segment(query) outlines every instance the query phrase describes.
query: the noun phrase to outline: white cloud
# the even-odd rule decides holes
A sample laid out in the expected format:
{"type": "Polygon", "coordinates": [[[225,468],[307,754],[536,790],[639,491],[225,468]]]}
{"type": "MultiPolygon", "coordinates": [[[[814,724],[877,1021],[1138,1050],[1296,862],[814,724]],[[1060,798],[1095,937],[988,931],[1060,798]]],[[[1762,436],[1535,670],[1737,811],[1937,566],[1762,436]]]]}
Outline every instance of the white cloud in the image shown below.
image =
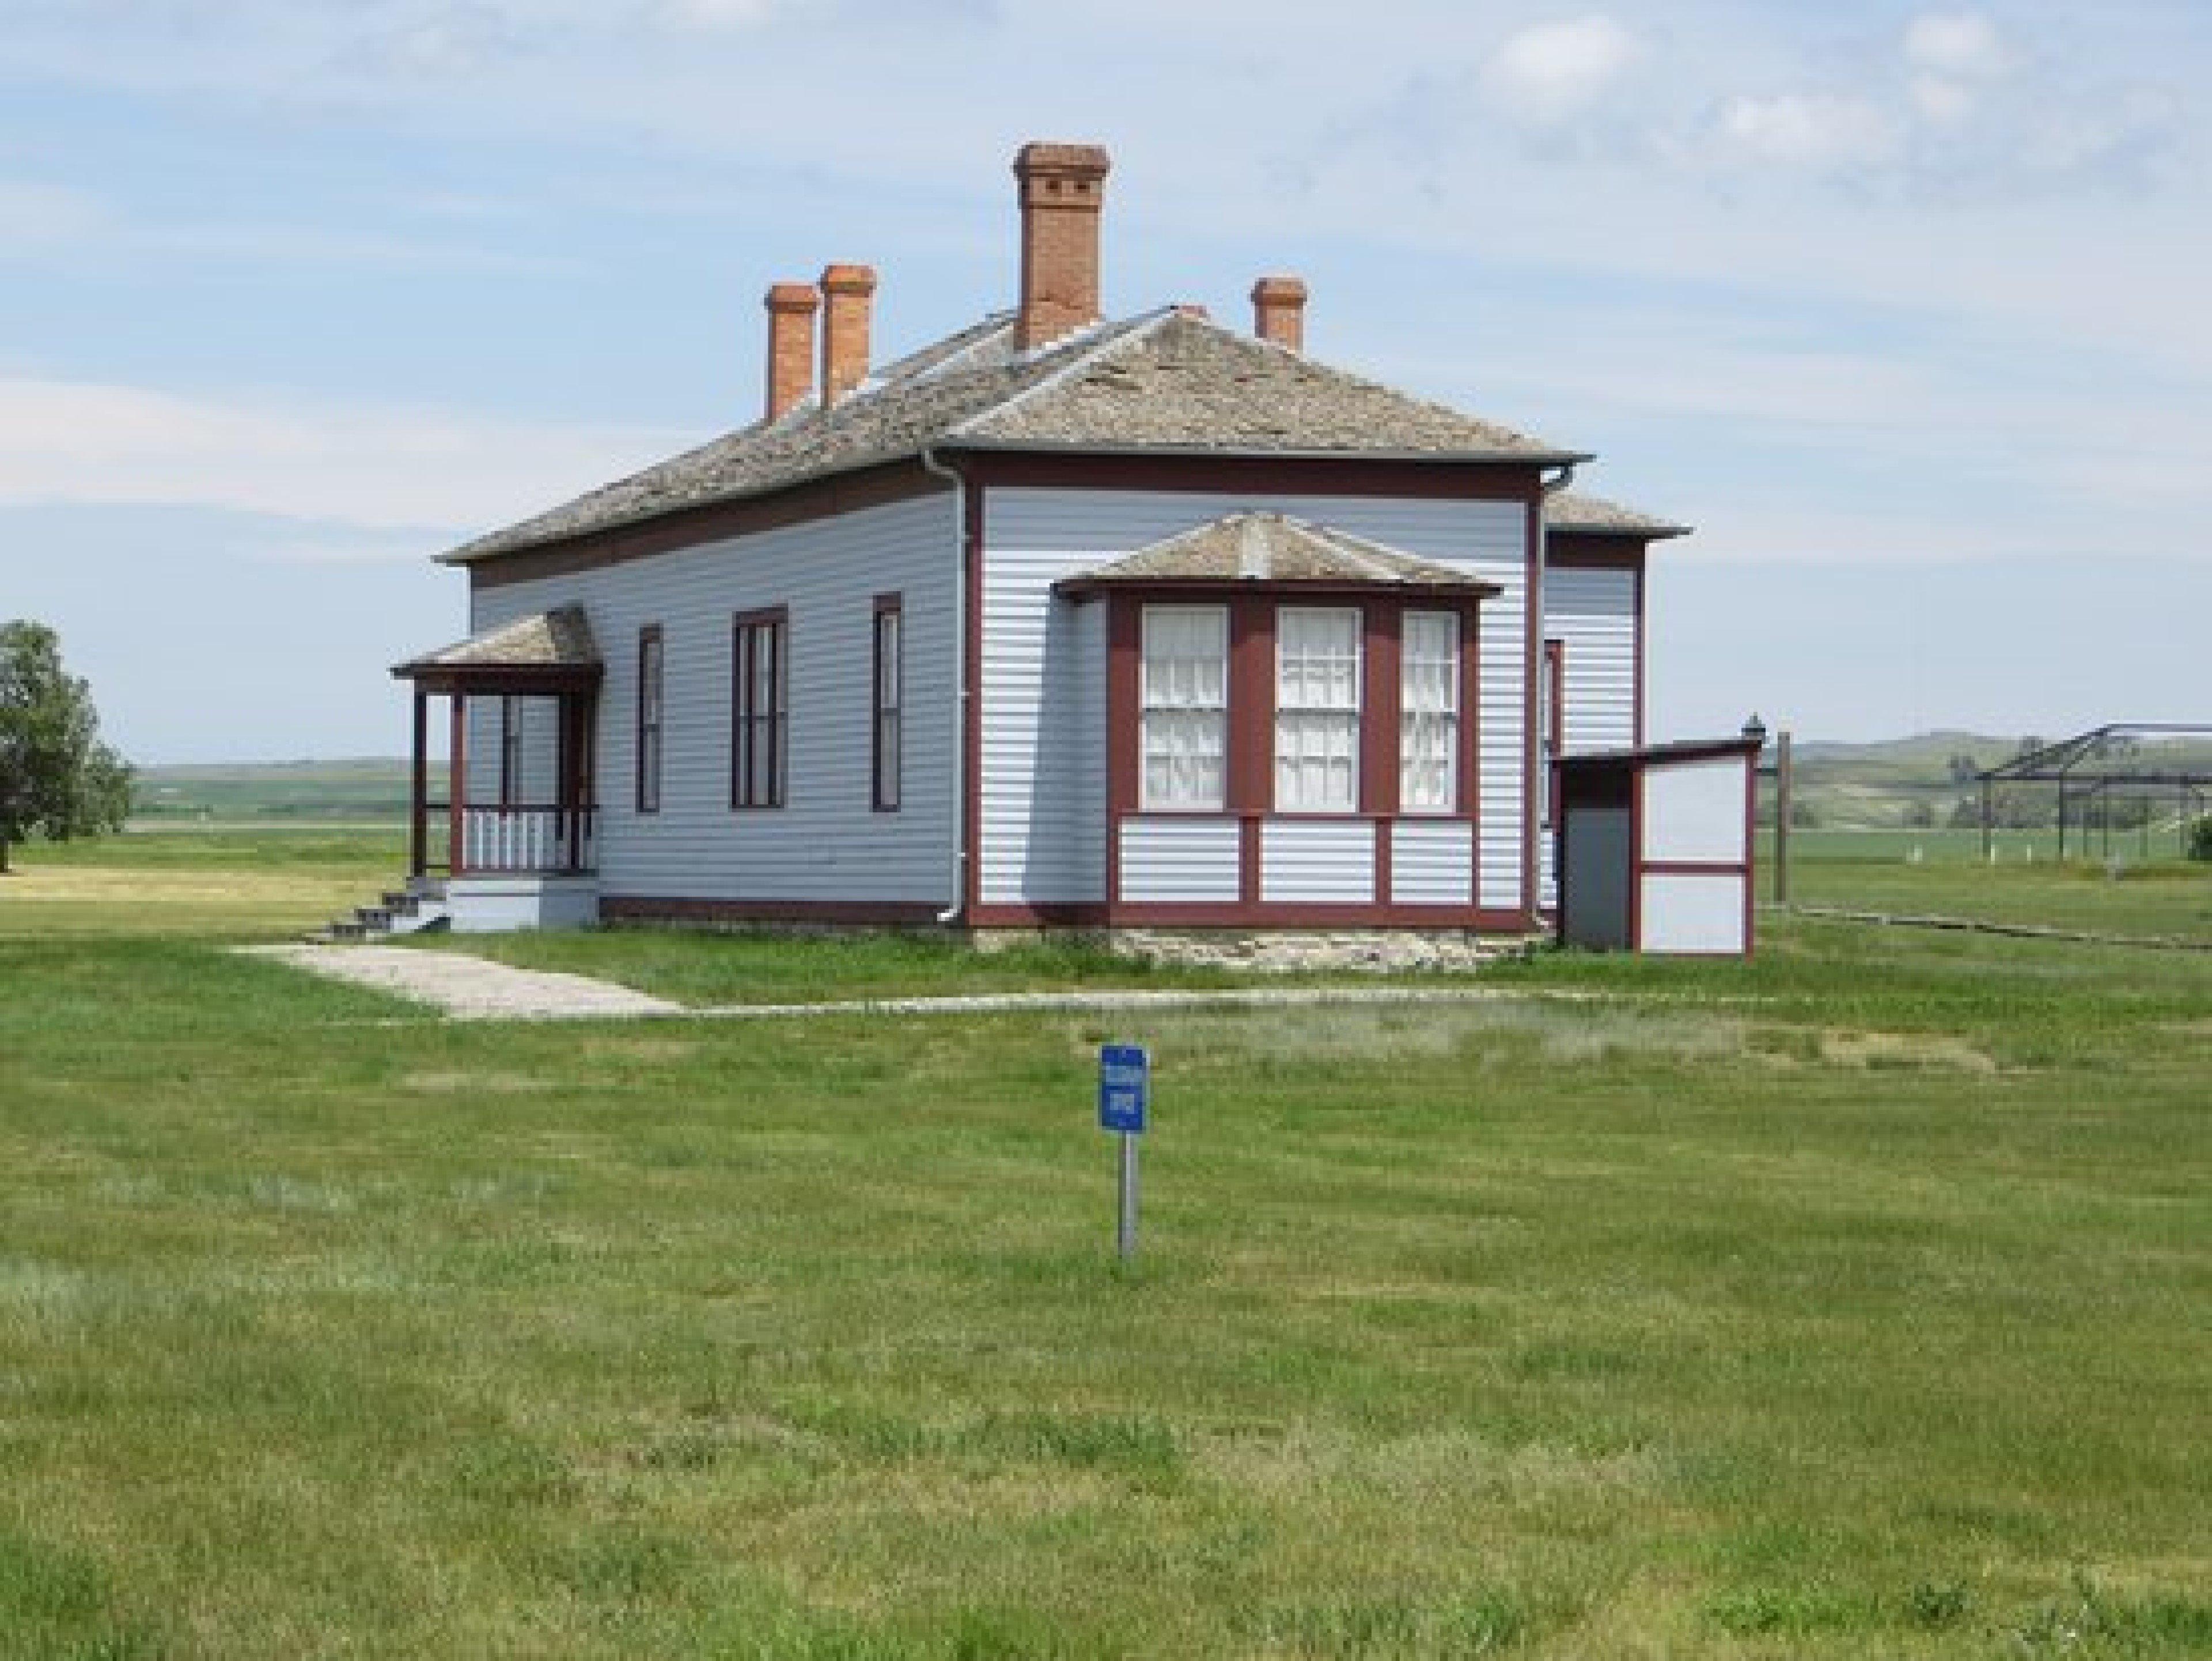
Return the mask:
{"type": "Polygon", "coordinates": [[[103,228],[108,217],[105,206],[95,198],[80,192],[42,184],[0,179],[0,255],[75,241],[103,228]]]}
{"type": "Polygon", "coordinates": [[[1581,19],[1534,26],[1510,36],[1487,61],[1482,74],[1483,90],[1494,105],[1515,118],[1544,124],[1565,119],[1595,106],[1642,54],[1639,42],[1626,28],[1607,15],[1594,15],[1581,19]]]}
{"type": "Polygon", "coordinates": [[[2018,56],[1988,17],[1976,12],[1926,13],[1913,19],[1905,31],[1904,51],[1908,62],[1917,70],[1960,79],[1996,79],[2009,74],[2017,64],[2018,56]]]}
{"type": "Polygon", "coordinates": [[[1913,106],[1919,117],[1931,127],[1947,129],[1962,126],[1974,115],[1979,101],[1976,91],[1960,82],[1936,75],[1923,75],[1913,77],[1910,88],[1913,106]]]}
{"type": "MultiPolygon", "coordinates": [[[[434,544],[456,530],[485,527],[526,515],[672,452],[696,437],[647,429],[501,421],[430,409],[198,399],[141,387],[0,376],[0,503],[191,506],[269,514],[364,531],[423,532],[434,544]]],[[[333,545],[358,545],[360,537],[349,534],[333,545]]]]}
{"type": "Polygon", "coordinates": [[[764,21],[777,9],[777,0],[667,0],[660,13],[668,21],[681,26],[717,27],[751,26],[764,21]]]}
{"type": "Polygon", "coordinates": [[[1871,100],[1850,95],[1819,93],[1785,93],[1765,97],[1737,96],[1723,106],[1718,132],[1726,147],[1738,154],[1765,162],[1818,169],[1871,166],[1894,160],[1904,146],[1905,134],[1899,119],[1871,100]]]}

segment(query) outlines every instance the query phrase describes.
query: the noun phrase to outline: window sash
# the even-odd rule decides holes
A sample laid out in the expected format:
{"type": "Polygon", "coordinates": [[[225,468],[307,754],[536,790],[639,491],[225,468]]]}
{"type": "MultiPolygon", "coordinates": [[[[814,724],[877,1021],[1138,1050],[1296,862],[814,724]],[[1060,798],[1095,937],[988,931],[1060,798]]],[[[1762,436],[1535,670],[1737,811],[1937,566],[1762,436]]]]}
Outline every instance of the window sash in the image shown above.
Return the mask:
{"type": "Polygon", "coordinates": [[[897,604],[878,604],[873,628],[872,806],[878,811],[896,811],[900,806],[902,739],[902,611],[897,604]]]}
{"type": "Polygon", "coordinates": [[[740,621],[737,625],[733,668],[735,691],[732,806],[742,808],[779,807],[784,805],[787,768],[787,636],[785,618],[777,617],[740,621]]]}
{"type": "Polygon", "coordinates": [[[639,813],[656,813],[660,808],[663,745],[663,709],[665,650],[662,635],[657,625],[641,630],[639,644],[639,675],[636,743],[637,758],[635,802],[639,813]]]}
{"type": "Polygon", "coordinates": [[[1149,605],[1143,608],[1140,680],[1140,805],[1145,810],[1219,811],[1225,806],[1229,667],[1227,608],[1218,605],[1149,605]]]}
{"type": "Polygon", "coordinates": [[[1409,814],[1453,812],[1458,806],[1461,670],[1460,619],[1456,613],[1408,611],[1403,614],[1401,640],[1401,706],[1400,742],[1400,812],[1409,814]]]}
{"type": "Polygon", "coordinates": [[[1357,608],[1284,607],[1277,610],[1277,706],[1275,723],[1275,809],[1279,812],[1352,812],[1358,807],[1362,692],[1363,613],[1357,608]]]}

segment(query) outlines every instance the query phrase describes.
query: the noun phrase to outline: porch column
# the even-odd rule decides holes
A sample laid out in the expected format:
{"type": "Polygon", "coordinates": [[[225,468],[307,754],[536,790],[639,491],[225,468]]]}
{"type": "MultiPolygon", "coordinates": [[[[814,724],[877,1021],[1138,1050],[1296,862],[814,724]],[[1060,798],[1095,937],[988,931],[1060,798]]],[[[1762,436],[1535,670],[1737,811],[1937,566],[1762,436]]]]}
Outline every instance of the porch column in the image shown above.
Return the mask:
{"type": "Polygon", "coordinates": [[[450,692],[449,784],[449,878],[459,878],[465,870],[464,830],[466,788],[466,694],[457,686],[450,692]]]}
{"type": "Polygon", "coordinates": [[[583,787],[583,725],[586,693],[564,690],[558,694],[558,740],[556,773],[556,845],[563,850],[567,870],[574,871],[584,869],[586,822],[583,787]]]}
{"type": "Polygon", "coordinates": [[[410,877],[422,879],[427,872],[427,794],[428,780],[427,753],[428,693],[421,680],[413,681],[410,853],[410,877]]]}

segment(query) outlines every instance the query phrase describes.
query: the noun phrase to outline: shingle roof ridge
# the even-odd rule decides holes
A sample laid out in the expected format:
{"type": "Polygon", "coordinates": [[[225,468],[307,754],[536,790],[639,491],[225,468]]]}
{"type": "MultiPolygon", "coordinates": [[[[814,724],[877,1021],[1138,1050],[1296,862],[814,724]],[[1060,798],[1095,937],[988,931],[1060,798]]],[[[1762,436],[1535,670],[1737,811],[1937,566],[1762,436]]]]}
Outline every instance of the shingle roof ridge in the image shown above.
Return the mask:
{"type": "MultiPolygon", "coordinates": [[[[1505,426],[1261,339],[1180,307],[1160,307],[1110,344],[1024,394],[977,411],[957,429],[961,439],[981,447],[1249,450],[1280,454],[1367,453],[1562,462],[1590,459],[1505,426]],[[1416,433],[1397,445],[1366,442],[1346,429],[1331,431],[1326,419],[1304,429],[1320,435],[1302,444],[1275,441],[1284,429],[1256,432],[1243,445],[1199,433],[1164,438],[1158,432],[1117,439],[1081,430],[1081,422],[1066,433],[1039,432],[1018,418],[1049,407],[1050,393],[1081,392],[1083,379],[1154,340],[1180,337],[1200,342],[1217,351],[1249,362],[1265,360],[1285,377],[1273,388],[1285,405],[1285,419],[1310,418],[1316,402],[1334,402],[1352,395],[1376,406],[1367,413],[1377,419],[1394,416],[1416,433]]],[[[1174,399],[1156,398],[1147,407],[1172,422],[1174,399]]]]}
{"type": "Polygon", "coordinates": [[[951,373],[960,362],[991,344],[997,337],[1010,334],[1018,314],[1012,310],[1002,308],[910,351],[872,374],[864,384],[866,388],[886,387],[951,373]]]}
{"type": "Polygon", "coordinates": [[[972,429],[985,421],[998,419],[1066,384],[1133,342],[1148,336],[1177,313],[1176,307],[1168,305],[1121,321],[1102,320],[1073,336],[1065,337],[1031,354],[1031,362],[1090,340],[1089,347],[1036,382],[974,413],[948,430],[943,436],[947,441],[972,435],[972,429]]]}
{"type": "Polygon", "coordinates": [[[1436,564],[1385,543],[1331,526],[1310,521],[1296,520],[1292,521],[1312,534],[1331,541],[1373,569],[1394,570],[1395,563],[1411,559],[1427,564],[1436,564]]]}

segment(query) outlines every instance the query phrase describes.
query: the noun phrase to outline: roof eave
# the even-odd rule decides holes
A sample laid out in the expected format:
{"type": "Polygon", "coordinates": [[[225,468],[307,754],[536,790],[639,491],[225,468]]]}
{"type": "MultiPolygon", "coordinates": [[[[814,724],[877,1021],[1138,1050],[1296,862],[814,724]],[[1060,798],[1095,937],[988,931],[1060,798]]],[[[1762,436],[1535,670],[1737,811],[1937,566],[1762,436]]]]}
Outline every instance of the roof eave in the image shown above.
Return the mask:
{"type": "Polygon", "coordinates": [[[1310,578],[1262,576],[1138,575],[1114,576],[1076,575],[1054,583],[1054,592],[1075,599],[1117,590],[1175,590],[1196,592],[1293,591],[1314,593],[1389,593],[1409,596],[1425,594],[1492,599],[1504,593],[1501,585],[1475,578],[1450,581],[1407,581],[1383,578],[1363,580],[1348,577],[1310,578]]]}
{"type": "Polygon", "coordinates": [[[1207,444],[1113,444],[1090,442],[1056,443],[1030,440],[999,440],[960,436],[946,438],[930,447],[939,450],[1004,453],[1042,453],[1060,456],[1103,455],[1119,457],[1171,456],[1306,462],[1312,461],[1403,462],[1445,465],[1472,464],[1546,466],[1583,464],[1595,459],[1595,453],[1550,449],[1475,451],[1442,451],[1370,448],[1322,449],[1207,444]]]}
{"type": "Polygon", "coordinates": [[[1547,522],[1547,532],[1582,536],[1605,537],[1649,541],[1674,539],[1694,533],[1694,527],[1668,523],[1647,526],[1630,526],[1616,524],[1589,524],[1547,522]]]}

